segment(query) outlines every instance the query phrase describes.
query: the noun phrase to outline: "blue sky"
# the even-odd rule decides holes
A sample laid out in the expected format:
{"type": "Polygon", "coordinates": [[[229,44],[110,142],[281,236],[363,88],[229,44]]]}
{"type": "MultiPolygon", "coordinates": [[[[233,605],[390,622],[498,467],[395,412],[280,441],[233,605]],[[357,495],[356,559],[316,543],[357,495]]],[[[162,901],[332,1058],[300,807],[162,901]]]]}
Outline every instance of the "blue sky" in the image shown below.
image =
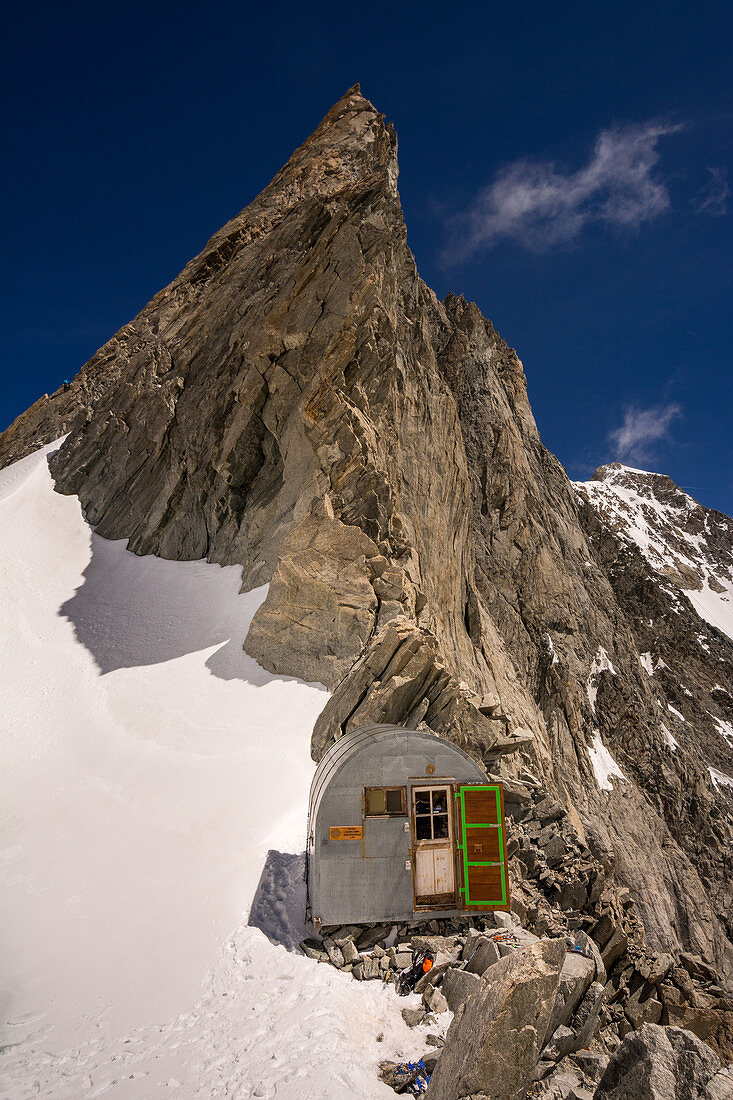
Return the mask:
{"type": "Polygon", "coordinates": [[[401,191],[411,245],[422,275],[441,297],[451,290],[474,300],[521,356],[542,438],[576,479],[611,459],[668,473],[706,505],[733,514],[731,323],[733,136],[733,8],[730,3],[525,2],[509,12],[506,4],[341,4],[155,3],[118,6],[83,4],[29,6],[6,20],[4,238],[2,426],[43,393],[55,389],[186,264],[217,228],[252,199],[353,82],[398,126],[401,191]]]}

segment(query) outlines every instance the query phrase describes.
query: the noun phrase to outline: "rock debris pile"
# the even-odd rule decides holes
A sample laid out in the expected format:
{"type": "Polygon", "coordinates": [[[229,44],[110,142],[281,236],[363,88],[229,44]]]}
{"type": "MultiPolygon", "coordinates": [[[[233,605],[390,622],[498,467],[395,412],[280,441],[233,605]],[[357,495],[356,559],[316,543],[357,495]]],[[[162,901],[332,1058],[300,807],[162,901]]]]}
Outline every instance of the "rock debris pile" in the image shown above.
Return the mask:
{"type": "Polygon", "coordinates": [[[601,1020],[607,1049],[612,1050],[631,1032],[645,1023],[673,1025],[688,1029],[712,1047],[724,1059],[733,1059],[733,993],[712,965],[698,955],[683,951],[662,952],[649,949],[645,944],[644,929],[632,892],[617,883],[611,858],[591,837],[585,845],[562,805],[537,792],[535,804],[510,807],[507,850],[510,863],[513,910],[536,935],[566,935],[597,961],[597,979],[605,988],[601,1020]]]}
{"type": "Polygon", "coordinates": [[[397,1092],[417,1095],[424,1091],[435,1100],[518,1100],[529,1096],[554,1100],[627,1100],[635,1096],[658,1100],[729,1100],[733,1067],[725,1067],[714,1050],[691,1032],[675,1026],[657,1026],[664,1009],[652,992],[642,1000],[643,981],[663,983],[675,960],[658,957],[621,968],[617,985],[626,989],[628,972],[648,974],[636,988],[634,1005],[629,1012],[629,999],[623,999],[623,1025],[606,1001],[619,1001],[616,983],[608,979],[599,944],[580,930],[573,936],[539,936],[522,927],[515,913],[498,912],[475,917],[429,921],[428,925],[410,924],[324,928],[321,939],[305,939],[300,946],[310,957],[332,965],[357,980],[383,980],[400,989],[400,976],[428,951],[434,962],[410,987],[422,1002],[401,1012],[408,1026],[423,1029],[419,1042],[435,1048],[407,1063],[381,1062],[380,1077],[397,1092]],[[662,1091],[685,1064],[695,1085],[693,1091],[662,1091]]]}
{"type": "Polygon", "coordinates": [[[399,1093],[418,1093],[429,1081],[428,1097],[444,1100],[517,1100],[526,1096],[558,1100],[584,1100],[629,1097],[716,1100],[730,1097],[731,1069],[725,1065],[733,1060],[733,992],[721,986],[715,968],[689,952],[653,952],[645,947],[643,929],[631,891],[616,884],[610,860],[593,840],[584,841],[563,806],[538,785],[532,789],[516,781],[506,787],[507,802],[508,850],[512,893],[512,911],[408,923],[322,928],[321,939],[304,940],[301,948],[311,957],[329,963],[357,980],[382,980],[400,989],[400,978],[428,951],[433,965],[410,985],[421,1001],[403,1009],[403,1019],[436,1049],[408,1063],[382,1062],[381,1078],[399,1093]],[[668,1083],[688,1062],[695,1092],[676,1092],[668,1083]]]}

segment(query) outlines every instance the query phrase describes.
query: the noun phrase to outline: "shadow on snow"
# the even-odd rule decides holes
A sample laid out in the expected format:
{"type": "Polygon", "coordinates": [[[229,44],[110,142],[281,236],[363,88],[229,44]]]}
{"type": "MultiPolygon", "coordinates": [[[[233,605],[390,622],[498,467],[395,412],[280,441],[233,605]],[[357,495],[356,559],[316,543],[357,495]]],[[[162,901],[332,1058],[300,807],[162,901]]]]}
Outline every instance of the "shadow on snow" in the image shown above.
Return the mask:
{"type": "Polygon", "coordinates": [[[306,890],[305,875],[305,853],[293,854],[269,850],[250,911],[248,925],[260,929],[273,944],[282,945],[290,952],[299,952],[299,943],[312,932],[307,929],[305,922],[306,890]]]}

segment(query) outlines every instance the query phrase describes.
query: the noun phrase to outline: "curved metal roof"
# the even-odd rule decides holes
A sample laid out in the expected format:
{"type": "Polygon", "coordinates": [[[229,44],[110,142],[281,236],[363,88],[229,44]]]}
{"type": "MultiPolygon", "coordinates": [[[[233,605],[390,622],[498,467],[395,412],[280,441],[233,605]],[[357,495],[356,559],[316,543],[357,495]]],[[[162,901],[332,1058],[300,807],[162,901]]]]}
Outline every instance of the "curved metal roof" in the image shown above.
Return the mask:
{"type": "Polygon", "coordinates": [[[310,827],[318,808],[323,793],[344,764],[366,746],[372,746],[380,741],[385,741],[397,734],[410,736],[410,740],[423,740],[429,745],[434,745],[436,741],[464,758],[484,775],[483,767],[467,752],[452,742],[428,731],[409,729],[403,726],[374,724],[359,728],[343,736],[333,744],[320,761],[314,774],[311,786],[308,815],[308,833],[310,837],[310,827]]]}

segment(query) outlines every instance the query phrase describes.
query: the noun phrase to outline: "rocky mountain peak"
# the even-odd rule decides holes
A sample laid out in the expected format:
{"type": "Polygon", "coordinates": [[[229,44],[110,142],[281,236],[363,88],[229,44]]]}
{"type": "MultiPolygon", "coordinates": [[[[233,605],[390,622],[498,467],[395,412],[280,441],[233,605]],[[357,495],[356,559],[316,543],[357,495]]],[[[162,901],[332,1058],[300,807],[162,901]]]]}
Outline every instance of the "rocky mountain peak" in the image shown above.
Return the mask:
{"type": "Polygon", "coordinates": [[[316,129],[292,155],[259,198],[264,199],[278,192],[284,192],[290,201],[302,199],[310,193],[327,198],[345,187],[356,187],[363,184],[378,185],[380,179],[385,179],[396,196],[397,166],[397,140],[394,128],[360,92],[360,86],[356,84],[346,92],[329,111],[316,129]]]}

